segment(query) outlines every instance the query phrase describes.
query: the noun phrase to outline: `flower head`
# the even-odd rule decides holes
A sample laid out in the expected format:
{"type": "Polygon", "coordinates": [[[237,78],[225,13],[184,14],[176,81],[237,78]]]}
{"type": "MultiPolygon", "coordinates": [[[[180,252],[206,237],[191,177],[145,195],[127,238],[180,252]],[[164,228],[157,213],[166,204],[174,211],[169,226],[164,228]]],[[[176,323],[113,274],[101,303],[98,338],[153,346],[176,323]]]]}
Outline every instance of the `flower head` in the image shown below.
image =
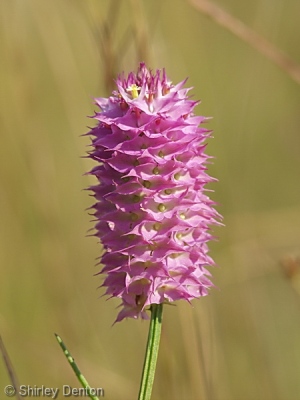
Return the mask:
{"type": "Polygon", "coordinates": [[[174,86],[167,78],[164,70],[153,73],[142,62],[136,74],[130,73],[127,77],[121,76],[117,79],[117,90],[108,98],[99,98],[95,100],[101,111],[93,115],[99,124],[88,133],[92,136],[92,150],[88,155],[98,163],[90,173],[97,178],[99,184],[90,187],[96,200],[94,206],[96,221],[96,235],[100,238],[104,248],[104,254],[101,259],[103,269],[99,272],[106,275],[102,286],[106,288],[106,295],[121,298],[121,309],[116,321],[121,321],[124,317],[148,318],[146,311],[149,305],[170,302],[181,299],[190,300],[206,295],[212,284],[208,278],[210,274],[205,267],[215,264],[208,254],[207,242],[212,239],[208,226],[218,223],[219,214],[213,208],[213,203],[204,192],[204,186],[214,180],[206,174],[206,163],[209,157],[205,153],[205,142],[211,132],[199,126],[207,119],[201,116],[194,116],[193,109],[198,103],[187,96],[189,89],[184,88],[185,80],[174,86]]]}

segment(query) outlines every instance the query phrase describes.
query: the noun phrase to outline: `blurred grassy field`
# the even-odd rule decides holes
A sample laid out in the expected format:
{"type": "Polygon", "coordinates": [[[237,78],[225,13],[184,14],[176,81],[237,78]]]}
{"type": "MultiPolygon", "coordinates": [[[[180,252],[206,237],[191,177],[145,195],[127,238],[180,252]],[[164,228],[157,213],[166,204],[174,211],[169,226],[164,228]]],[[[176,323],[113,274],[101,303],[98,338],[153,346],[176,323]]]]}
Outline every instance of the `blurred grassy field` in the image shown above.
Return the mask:
{"type": "MultiPolygon", "coordinates": [[[[214,131],[214,139],[209,142],[208,152],[216,158],[209,172],[220,180],[213,195],[226,227],[214,230],[220,241],[211,245],[211,253],[219,266],[213,270],[213,280],[219,289],[211,291],[211,295],[193,303],[193,307],[180,303],[175,307],[165,307],[163,334],[153,399],[176,400],[294,400],[300,399],[300,296],[280,268],[281,259],[300,255],[300,132],[300,87],[266,58],[195,10],[184,0],[123,1],[109,14],[112,1],[88,0],[1,0],[0,5],[0,117],[1,135],[0,158],[0,240],[0,331],[22,384],[61,388],[62,384],[78,385],[54,338],[54,331],[62,336],[92,385],[105,388],[105,398],[129,400],[137,397],[148,327],[147,322],[128,320],[112,327],[118,302],[98,299],[102,292],[96,289],[100,282],[95,273],[94,260],[100,253],[99,243],[84,234],[92,226],[84,209],[93,203],[84,189],[92,182],[83,175],[93,165],[81,156],[85,154],[89,139],[79,136],[86,132],[94,109],[93,97],[106,95],[114,74],[136,68],[140,58],[148,59],[153,69],[165,67],[173,83],[188,77],[195,98],[203,100],[196,112],[213,118],[209,125],[214,131]]],[[[273,42],[300,63],[299,0],[254,0],[250,2],[219,0],[220,5],[273,42]]],[[[0,399],[4,398],[2,389],[9,381],[4,366],[0,363],[0,399]]]]}

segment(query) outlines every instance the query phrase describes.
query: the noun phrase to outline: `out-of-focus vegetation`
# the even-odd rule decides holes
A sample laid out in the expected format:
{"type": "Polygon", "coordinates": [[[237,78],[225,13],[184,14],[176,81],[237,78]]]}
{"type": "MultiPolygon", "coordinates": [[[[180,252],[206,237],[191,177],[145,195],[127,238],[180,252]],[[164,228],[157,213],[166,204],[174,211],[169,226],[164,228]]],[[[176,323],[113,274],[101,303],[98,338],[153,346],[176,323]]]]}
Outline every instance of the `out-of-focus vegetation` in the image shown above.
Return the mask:
{"type": "MultiPolygon", "coordinates": [[[[163,332],[153,399],[173,400],[297,400],[300,396],[300,298],[289,272],[284,274],[281,267],[300,254],[300,116],[299,112],[300,88],[287,74],[242,41],[204,16],[184,0],[123,1],[75,0],[0,0],[0,105],[1,131],[0,164],[1,193],[0,198],[1,242],[0,331],[21,383],[40,386],[61,387],[64,383],[79,387],[52,334],[59,332],[93,387],[104,387],[106,399],[134,399],[137,395],[149,323],[129,320],[111,327],[116,315],[118,301],[98,299],[103,292],[95,290],[101,281],[92,275],[99,270],[93,266],[101,248],[95,239],[85,238],[86,231],[92,226],[85,210],[93,201],[83,189],[93,182],[84,174],[93,165],[83,157],[90,141],[84,135],[90,122],[86,117],[94,112],[93,97],[106,96],[112,85],[112,76],[135,69],[142,56],[154,69],[164,67],[174,83],[188,76],[195,98],[203,100],[196,112],[213,118],[209,125],[215,132],[207,151],[216,158],[208,171],[220,181],[212,187],[226,226],[214,230],[220,241],[211,245],[212,255],[220,266],[212,270],[214,282],[219,289],[212,290],[210,296],[193,302],[193,307],[180,302],[176,307],[165,307],[163,332]]],[[[300,63],[299,0],[256,0],[245,2],[234,0],[219,0],[218,4],[274,43],[300,63]]],[[[0,364],[0,394],[9,380],[4,365],[0,364]]]]}

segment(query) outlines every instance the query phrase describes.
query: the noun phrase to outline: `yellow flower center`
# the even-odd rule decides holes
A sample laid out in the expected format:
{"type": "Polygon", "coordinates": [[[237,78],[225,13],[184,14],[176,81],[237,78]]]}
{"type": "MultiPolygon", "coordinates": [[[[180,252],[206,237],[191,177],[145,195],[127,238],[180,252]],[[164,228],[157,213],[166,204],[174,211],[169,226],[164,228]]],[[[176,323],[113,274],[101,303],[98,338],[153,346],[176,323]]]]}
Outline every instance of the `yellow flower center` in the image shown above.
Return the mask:
{"type": "Polygon", "coordinates": [[[133,84],[131,85],[127,88],[127,92],[131,92],[131,95],[133,99],[137,98],[139,95],[139,90],[142,89],[135,84],[133,84]]]}
{"type": "Polygon", "coordinates": [[[164,212],[166,210],[166,206],[162,203],[161,202],[158,206],[158,210],[161,212],[164,212]]]}

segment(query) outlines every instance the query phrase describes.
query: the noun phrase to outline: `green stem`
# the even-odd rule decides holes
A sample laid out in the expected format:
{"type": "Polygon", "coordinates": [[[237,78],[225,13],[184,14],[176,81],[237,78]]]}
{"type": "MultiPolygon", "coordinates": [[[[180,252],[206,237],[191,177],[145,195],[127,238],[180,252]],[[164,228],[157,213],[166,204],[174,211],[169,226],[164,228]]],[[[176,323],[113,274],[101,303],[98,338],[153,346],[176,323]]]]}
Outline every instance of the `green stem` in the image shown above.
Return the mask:
{"type": "Polygon", "coordinates": [[[99,398],[91,393],[91,388],[84,376],[83,376],[76,363],[74,359],[69,352],[59,335],[55,334],[56,338],[66,357],[69,363],[77,377],[82,386],[85,390],[87,395],[93,400],[99,400],[99,398]]]}
{"type": "Polygon", "coordinates": [[[153,384],[155,373],[157,359],[160,339],[161,332],[162,316],[163,304],[151,304],[151,319],[149,329],[147,345],[144,363],[139,395],[138,400],[150,400],[153,384]]]}

